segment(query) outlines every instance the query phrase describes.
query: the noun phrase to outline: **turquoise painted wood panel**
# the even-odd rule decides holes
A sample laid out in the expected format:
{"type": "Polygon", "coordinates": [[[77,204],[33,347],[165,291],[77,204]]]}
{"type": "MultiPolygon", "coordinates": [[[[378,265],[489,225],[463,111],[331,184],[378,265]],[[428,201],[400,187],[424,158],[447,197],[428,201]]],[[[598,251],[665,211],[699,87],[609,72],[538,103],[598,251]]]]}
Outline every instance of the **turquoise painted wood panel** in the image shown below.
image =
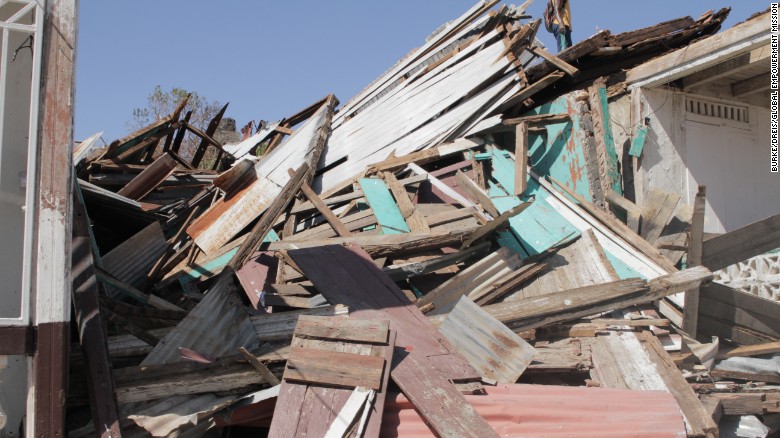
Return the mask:
{"type": "Polygon", "coordinates": [[[620,279],[623,280],[631,278],[638,278],[647,279],[646,277],[634,270],[612,254],[608,250],[604,249],[605,254],[608,260],[612,265],[620,279]]]}
{"type": "MultiPolygon", "coordinates": [[[[194,265],[184,270],[183,275],[179,278],[179,282],[183,284],[187,283],[205,275],[209,276],[221,269],[228,263],[237,252],[239,248],[237,247],[202,265],[194,265]]],[[[278,234],[273,230],[271,230],[264,238],[262,243],[274,242],[280,240],[278,234]]]]}
{"type": "Polygon", "coordinates": [[[622,195],[622,180],[618,165],[618,158],[615,146],[614,138],[611,126],[611,119],[609,111],[607,92],[606,87],[600,87],[599,92],[605,137],[606,150],[607,154],[607,171],[612,181],[612,189],[617,193],[622,195]]]}
{"type": "Polygon", "coordinates": [[[591,190],[586,163],[584,144],[585,135],[576,135],[575,127],[581,126],[581,119],[573,95],[564,95],[552,101],[542,105],[523,115],[526,116],[544,114],[569,114],[570,121],[546,125],[546,135],[529,134],[529,163],[536,172],[543,176],[551,176],[587,199],[591,199],[591,190]]]}
{"type": "MultiPolygon", "coordinates": [[[[528,189],[522,198],[510,195],[502,187],[511,187],[514,180],[514,161],[501,154],[493,154],[493,171],[492,175],[497,184],[491,181],[488,193],[496,207],[501,212],[509,210],[527,199],[531,196],[535,196],[534,203],[523,212],[509,220],[509,231],[499,234],[498,241],[502,246],[512,249],[523,257],[540,253],[567,237],[579,235],[581,231],[577,229],[546,201],[552,197],[533,177],[529,181],[528,189]]],[[[605,249],[606,256],[621,279],[643,277],[605,249]]]]}
{"type": "Polygon", "coordinates": [[[629,151],[629,155],[639,158],[642,153],[648,131],[648,127],[643,125],[637,128],[636,134],[629,151]]]}
{"type": "Polygon", "coordinates": [[[399,234],[411,232],[400,210],[388,188],[383,180],[372,178],[363,178],[358,180],[367,201],[379,223],[382,234],[399,234]]]}
{"type": "MultiPolygon", "coordinates": [[[[550,196],[533,178],[529,178],[528,187],[525,193],[520,197],[510,195],[505,187],[513,187],[514,175],[514,161],[500,154],[495,154],[493,161],[493,177],[498,185],[491,182],[488,193],[496,207],[502,213],[509,210],[534,196],[535,200],[527,209],[509,220],[510,230],[525,251],[517,251],[523,256],[541,253],[568,236],[580,232],[561,216],[547,201],[550,196]]],[[[506,236],[499,236],[507,242],[506,236]]],[[[515,249],[510,243],[508,247],[515,249]]]]}

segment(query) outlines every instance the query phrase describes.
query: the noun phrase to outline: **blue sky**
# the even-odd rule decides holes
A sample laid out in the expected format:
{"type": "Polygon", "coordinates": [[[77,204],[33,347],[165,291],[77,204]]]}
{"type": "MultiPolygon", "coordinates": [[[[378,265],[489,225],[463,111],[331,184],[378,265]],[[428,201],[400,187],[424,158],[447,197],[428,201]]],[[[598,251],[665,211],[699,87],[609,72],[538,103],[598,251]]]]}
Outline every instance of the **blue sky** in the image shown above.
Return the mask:
{"type": "MultiPolygon", "coordinates": [[[[407,0],[379,1],[337,0],[333,1],[181,0],[80,0],[78,41],[75,138],[80,140],[98,131],[105,131],[104,139],[109,142],[126,134],[133,108],[145,106],[146,98],[156,85],[189,89],[210,99],[230,103],[226,116],[235,118],[239,127],[250,120],[276,120],[293,113],[331,92],[345,102],[412,49],[422,44],[427,36],[443,23],[459,16],[474,4],[477,0],[407,0]]],[[[695,19],[707,10],[733,6],[725,29],[768,7],[769,2],[754,0],[706,1],[678,0],[572,0],[573,38],[575,43],[604,28],[616,33],[640,28],[689,14],[695,19]]],[[[536,0],[527,11],[539,18],[546,1],[536,0]]],[[[549,47],[554,47],[552,38],[542,27],[538,36],[549,47]]]]}

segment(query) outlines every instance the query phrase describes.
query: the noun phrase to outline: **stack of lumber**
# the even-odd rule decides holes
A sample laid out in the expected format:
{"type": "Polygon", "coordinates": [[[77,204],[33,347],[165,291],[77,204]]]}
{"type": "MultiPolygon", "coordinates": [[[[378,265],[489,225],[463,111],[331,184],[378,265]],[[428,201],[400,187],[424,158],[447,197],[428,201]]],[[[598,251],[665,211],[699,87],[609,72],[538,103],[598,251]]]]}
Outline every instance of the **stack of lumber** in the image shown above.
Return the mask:
{"type": "MultiPolygon", "coordinates": [[[[771,361],[778,348],[777,305],[710,282],[724,260],[748,258],[767,245],[731,252],[725,242],[751,233],[748,229],[706,240],[701,232],[702,208],[681,203],[679,195],[657,191],[640,207],[623,187],[605,110],[607,97],[620,92],[621,70],[715,32],[729,10],[673,21],[616,36],[604,31],[556,56],[549,53],[533,38],[541,23],[524,14],[524,6],[494,8],[496,1],[483,1],[448,24],[343,106],[332,94],[282,121],[262,125],[239,144],[221,144],[212,137],[223,111],[203,130],[189,124],[184,100],[172,115],[88,155],[80,148],[74,197],[73,299],[78,337],[73,343],[68,401],[72,437],[120,431],[129,436],[212,436],[249,430],[272,436],[376,436],[421,428],[438,436],[497,436],[505,426],[529,436],[543,436],[560,421],[575,431],[577,418],[601,419],[592,436],[607,436],[607,427],[660,432],[666,436],[717,436],[720,415],[765,415],[778,412],[776,392],[756,382],[779,383],[776,373],[736,357],[771,361]],[[587,408],[570,402],[571,416],[550,416],[547,423],[530,423],[522,417],[503,427],[490,409],[541,409],[519,383],[549,386],[537,394],[555,411],[554,397],[594,400],[587,408]],[[554,171],[560,135],[591,139],[595,149],[577,153],[595,157],[565,181],[554,171]],[[563,99],[575,89],[576,110],[545,114],[536,107],[548,99],[563,99]],[[178,150],[186,131],[202,139],[192,158],[183,159],[178,150]],[[718,332],[720,353],[699,342],[718,332]],[[607,404],[595,401],[613,397],[633,402],[607,404]],[[217,158],[207,167],[203,158],[209,149],[217,158]]],[[[767,221],[763,234],[777,235],[778,221],[767,221]]]]}

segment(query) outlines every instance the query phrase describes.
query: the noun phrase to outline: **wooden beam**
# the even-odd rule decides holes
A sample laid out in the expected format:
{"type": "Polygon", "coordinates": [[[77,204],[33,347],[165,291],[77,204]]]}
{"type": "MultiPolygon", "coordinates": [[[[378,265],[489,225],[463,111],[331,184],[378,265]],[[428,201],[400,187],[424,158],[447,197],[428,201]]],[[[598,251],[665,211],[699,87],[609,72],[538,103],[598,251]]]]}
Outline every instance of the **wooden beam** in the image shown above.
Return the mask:
{"type": "Polygon", "coordinates": [[[511,97],[503,104],[501,106],[498,111],[502,111],[512,107],[521,103],[564,77],[565,73],[557,71],[549,74],[538,81],[524,88],[511,97]]]}
{"type": "Polygon", "coordinates": [[[139,200],[154,190],[173,173],[176,168],[177,162],[168,152],[162,155],[126,185],[120,189],[117,193],[130,199],[139,200]]]}
{"type": "Polygon", "coordinates": [[[745,95],[769,90],[771,85],[770,74],[765,73],[760,75],[744,80],[735,83],[731,85],[731,89],[733,97],[740,97],[745,95]]]}
{"type": "Polygon", "coordinates": [[[265,365],[245,348],[240,346],[239,351],[246,359],[260,374],[264,379],[266,381],[273,386],[277,385],[281,383],[279,379],[274,376],[269,369],[265,365]]]}
{"type": "Polygon", "coordinates": [[[409,228],[413,232],[430,232],[430,227],[424,214],[416,208],[412,202],[404,185],[400,183],[392,172],[383,172],[382,177],[390,190],[409,228]]]}
{"type": "Polygon", "coordinates": [[[194,133],[202,138],[201,142],[198,146],[192,159],[191,163],[194,168],[198,168],[207,148],[210,143],[220,148],[224,152],[219,143],[212,139],[218,128],[224,114],[229,104],[225,104],[221,110],[214,116],[210,122],[205,133],[185,122],[184,125],[194,133]]]}
{"type": "MultiPolygon", "coordinates": [[[[633,305],[649,303],[663,297],[675,294],[697,286],[712,279],[712,273],[702,266],[656,278],[648,282],[638,279],[631,279],[583,287],[537,297],[532,297],[484,306],[485,310],[517,332],[555,323],[574,320],[601,312],[621,309],[633,305]]],[[[435,316],[434,321],[440,321],[441,316],[435,316]]]]}
{"type": "Polygon", "coordinates": [[[515,156],[515,170],[514,193],[515,196],[520,196],[526,191],[528,179],[528,174],[527,170],[528,164],[528,124],[524,122],[516,125],[515,156]]]}
{"type": "Polygon", "coordinates": [[[507,226],[508,221],[513,217],[521,213],[532,204],[530,202],[525,202],[503,213],[499,216],[486,224],[481,226],[475,230],[463,244],[462,244],[460,249],[465,249],[474,243],[498,230],[502,227],[507,226]]]}
{"type": "MultiPolygon", "coordinates": [[[[338,217],[333,213],[308,184],[304,182],[301,186],[301,190],[306,197],[326,220],[338,235],[342,237],[352,236],[352,234],[344,225],[338,217]]],[[[294,172],[290,169],[289,170],[291,177],[294,177],[294,172]]]]}
{"type": "Polygon", "coordinates": [[[650,87],[670,82],[695,72],[703,70],[716,64],[720,61],[752,50],[768,44],[770,39],[770,13],[761,16],[735,26],[728,30],[701,40],[640,65],[628,71],[626,80],[630,88],[650,87]]]}
{"type": "Polygon", "coordinates": [[[769,59],[771,51],[768,45],[742,54],[688,76],[682,79],[685,88],[689,88],[696,87],[741,71],[754,65],[759,62],[769,59]]]}
{"type": "Polygon", "coordinates": [[[121,437],[117,401],[114,393],[115,389],[104,326],[100,311],[99,294],[92,250],[92,240],[86,208],[82,202],[76,185],[73,198],[74,205],[72,239],[73,306],[87,378],[87,384],[93,421],[102,438],[121,437]]]}
{"type": "Polygon", "coordinates": [[[738,347],[726,353],[726,357],[747,357],[767,354],[780,353],[780,342],[770,342],[772,343],[767,343],[738,347]]]}
{"type": "Polygon", "coordinates": [[[338,245],[290,251],[290,255],[319,290],[330,302],[341,302],[350,306],[350,312],[352,317],[376,320],[390,320],[390,326],[398,329],[397,344],[405,346],[404,354],[394,354],[391,377],[415,406],[434,432],[442,436],[496,436],[488,424],[461,395],[449,379],[479,380],[478,373],[463,359],[454,353],[454,349],[424,317],[395,284],[375,266],[368,255],[358,248],[345,248],[338,245]]]}
{"type": "Polygon", "coordinates": [[[534,46],[529,49],[529,51],[543,58],[554,65],[558,68],[563,71],[570,76],[574,76],[578,74],[579,70],[570,64],[558,57],[545,50],[538,46],[534,46]]]}
{"type": "Polygon", "coordinates": [[[303,163],[293,175],[280,193],[262,214],[259,220],[251,230],[248,237],[244,240],[236,253],[230,261],[227,266],[235,270],[244,265],[249,258],[254,253],[265,236],[271,229],[281,215],[291,203],[295,195],[301,188],[305,182],[307,175],[311,173],[308,163],[303,163]]]}
{"type": "MultiPolygon", "coordinates": [[[[691,267],[700,266],[702,261],[702,250],[706,202],[706,186],[699,186],[694,202],[694,211],[691,224],[691,234],[687,260],[687,265],[691,267]]],[[[685,291],[685,300],[683,325],[683,329],[691,338],[696,339],[698,330],[699,298],[700,290],[697,288],[685,291]]]]}
{"type": "Polygon", "coordinates": [[[721,269],[780,247],[780,213],[765,219],[724,234],[705,240],[702,249],[702,264],[713,271],[721,269]]]}
{"type": "Polygon", "coordinates": [[[627,199],[611,190],[608,190],[606,194],[605,198],[610,205],[617,207],[627,213],[627,226],[635,233],[639,233],[641,210],[638,206],[627,199]]]}
{"type": "Polygon", "coordinates": [[[458,186],[466,192],[468,196],[479,203],[483,210],[484,210],[493,217],[497,217],[501,214],[490,199],[487,193],[472,180],[462,171],[458,170],[456,173],[456,179],[458,186]]]}
{"type": "Polygon", "coordinates": [[[531,127],[550,124],[554,124],[567,122],[571,120],[571,115],[564,113],[559,114],[538,114],[502,120],[502,125],[518,125],[522,123],[526,123],[531,127]]]}

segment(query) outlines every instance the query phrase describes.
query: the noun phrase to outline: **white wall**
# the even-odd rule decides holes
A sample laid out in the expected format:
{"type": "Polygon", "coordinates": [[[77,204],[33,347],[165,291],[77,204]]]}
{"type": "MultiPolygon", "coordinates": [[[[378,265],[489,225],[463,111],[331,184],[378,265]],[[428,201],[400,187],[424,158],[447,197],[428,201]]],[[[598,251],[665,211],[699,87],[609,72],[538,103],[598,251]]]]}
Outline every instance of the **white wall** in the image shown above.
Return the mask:
{"type": "MultiPolygon", "coordinates": [[[[769,173],[769,110],[749,104],[749,123],[744,124],[685,113],[685,93],[670,88],[658,87],[642,91],[642,115],[650,118],[650,130],[643,154],[640,175],[644,182],[644,193],[648,194],[653,188],[680,193],[684,202],[692,205],[698,185],[707,185],[707,209],[705,215],[705,232],[727,232],[780,212],[780,175],[769,173]]],[[[735,102],[738,106],[747,104],[735,102]]]]}

